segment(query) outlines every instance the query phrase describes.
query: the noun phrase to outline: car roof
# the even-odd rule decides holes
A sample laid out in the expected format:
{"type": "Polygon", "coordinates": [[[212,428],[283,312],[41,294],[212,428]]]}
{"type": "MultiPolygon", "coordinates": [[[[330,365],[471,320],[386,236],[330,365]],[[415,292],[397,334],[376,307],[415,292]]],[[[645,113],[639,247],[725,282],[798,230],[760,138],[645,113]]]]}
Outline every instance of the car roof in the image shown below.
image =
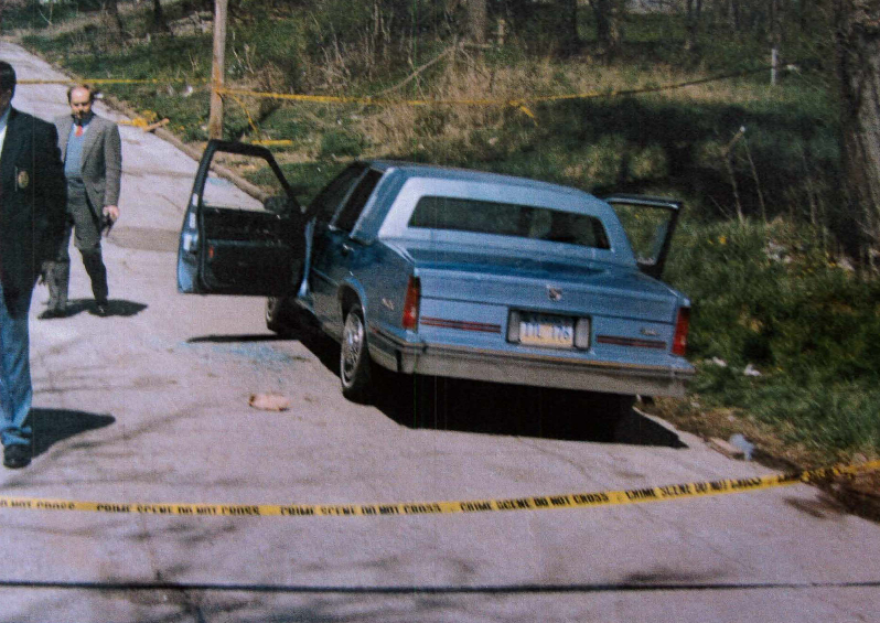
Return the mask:
{"type": "Polygon", "coordinates": [[[593,196],[586,192],[576,188],[527,178],[504,174],[445,166],[390,160],[368,160],[363,162],[372,168],[385,172],[394,170],[411,179],[416,177],[501,184],[561,193],[575,195],[593,196]]]}

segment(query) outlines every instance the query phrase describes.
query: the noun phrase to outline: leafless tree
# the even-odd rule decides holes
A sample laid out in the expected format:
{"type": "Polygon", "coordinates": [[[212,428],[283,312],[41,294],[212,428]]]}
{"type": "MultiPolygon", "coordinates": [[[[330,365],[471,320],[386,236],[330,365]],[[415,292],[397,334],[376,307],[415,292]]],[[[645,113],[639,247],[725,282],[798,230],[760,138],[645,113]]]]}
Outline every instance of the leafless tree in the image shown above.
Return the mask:
{"type": "Polygon", "coordinates": [[[845,187],[844,195],[846,231],[840,232],[849,251],[862,259],[873,257],[880,248],[880,0],[834,0],[835,36],[838,72],[841,92],[842,165],[845,187]]]}
{"type": "Polygon", "coordinates": [[[171,33],[170,28],[165,18],[162,6],[160,0],[153,0],[153,7],[150,25],[150,31],[154,33],[171,33]]]}
{"type": "Polygon", "coordinates": [[[627,0],[589,0],[595,16],[598,40],[604,51],[613,56],[621,47],[623,40],[623,20],[625,16],[627,0]]]}
{"type": "Polygon", "coordinates": [[[557,0],[559,5],[559,10],[562,20],[560,32],[560,49],[565,54],[572,54],[578,51],[580,44],[580,40],[578,30],[578,0],[557,0]]]}
{"type": "Polygon", "coordinates": [[[118,4],[117,0],[104,0],[103,7],[109,16],[112,27],[116,32],[115,34],[121,37],[125,36],[126,33],[124,24],[119,13],[118,4]]]}
{"type": "Polygon", "coordinates": [[[487,4],[486,0],[467,0],[468,24],[468,30],[472,42],[480,44],[484,43],[487,29],[487,4]]]}
{"type": "Polygon", "coordinates": [[[686,31],[685,38],[685,50],[695,50],[697,46],[697,39],[698,31],[702,15],[703,0],[686,0],[686,6],[685,27],[686,31]]]}

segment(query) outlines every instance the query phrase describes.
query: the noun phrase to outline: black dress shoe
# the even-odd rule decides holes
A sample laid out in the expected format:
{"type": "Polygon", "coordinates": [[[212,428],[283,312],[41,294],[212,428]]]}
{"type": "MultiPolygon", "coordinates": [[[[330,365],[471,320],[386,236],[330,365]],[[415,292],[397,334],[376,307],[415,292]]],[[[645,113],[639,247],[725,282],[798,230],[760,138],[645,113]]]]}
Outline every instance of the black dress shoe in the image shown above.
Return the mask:
{"type": "Polygon", "coordinates": [[[106,302],[97,302],[95,309],[95,315],[102,317],[107,317],[109,314],[109,304],[106,302]]]}
{"type": "Polygon", "coordinates": [[[3,463],[5,467],[12,469],[18,469],[23,468],[29,465],[31,461],[31,452],[28,446],[21,444],[13,444],[15,445],[6,446],[4,450],[4,458],[3,463]]]}
{"type": "Polygon", "coordinates": [[[62,318],[66,316],[66,312],[64,309],[56,308],[48,308],[38,316],[39,319],[44,320],[62,318]]]}

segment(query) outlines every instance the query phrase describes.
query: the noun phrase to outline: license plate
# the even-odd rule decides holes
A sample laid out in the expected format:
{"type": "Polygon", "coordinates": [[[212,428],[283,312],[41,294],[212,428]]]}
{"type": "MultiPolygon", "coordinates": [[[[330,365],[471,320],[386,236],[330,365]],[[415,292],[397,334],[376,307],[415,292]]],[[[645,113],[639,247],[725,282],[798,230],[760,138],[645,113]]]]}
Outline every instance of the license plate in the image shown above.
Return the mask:
{"type": "Polygon", "coordinates": [[[559,348],[571,348],[574,344],[575,328],[573,319],[567,317],[539,314],[520,313],[519,342],[524,345],[559,348]]]}

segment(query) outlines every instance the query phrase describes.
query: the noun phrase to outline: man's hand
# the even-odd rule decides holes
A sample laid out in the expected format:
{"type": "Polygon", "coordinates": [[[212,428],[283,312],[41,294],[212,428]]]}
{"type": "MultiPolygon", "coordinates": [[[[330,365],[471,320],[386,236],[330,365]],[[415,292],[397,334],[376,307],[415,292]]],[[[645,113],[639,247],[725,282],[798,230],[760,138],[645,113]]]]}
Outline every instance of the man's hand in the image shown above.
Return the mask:
{"type": "Polygon", "coordinates": [[[103,217],[103,222],[101,230],[105,235],[109,235],[110,231],[120,214],[118,206],[114,205],[104,206],[102,211],[103,217]]]}
{"type": "Polygon", "coordinates": [[[114,205],[109,205],[104,207],[102,212],[104,217],[108,219],[110,223],[114,223],[119,218],[120,212],[118,206],[114,205]]]}
{"type": "Polygon", "coordinates": [[[41,265],[39,275],[39,279],[38,283],[42,285],[47,283],[51,275],[54,263],[50,261],[44,261],[41,265]]]}

